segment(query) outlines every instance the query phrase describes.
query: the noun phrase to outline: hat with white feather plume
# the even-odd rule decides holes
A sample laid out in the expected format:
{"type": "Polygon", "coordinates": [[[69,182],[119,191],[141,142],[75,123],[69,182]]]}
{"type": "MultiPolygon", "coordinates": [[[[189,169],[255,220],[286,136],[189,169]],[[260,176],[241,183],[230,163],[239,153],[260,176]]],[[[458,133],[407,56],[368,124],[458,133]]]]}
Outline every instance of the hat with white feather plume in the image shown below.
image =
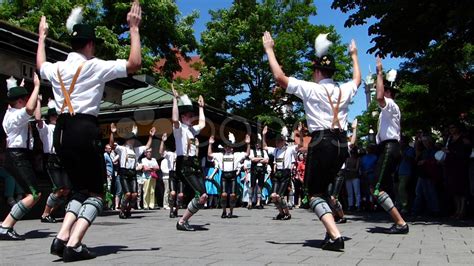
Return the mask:
{"type": "Polygon", "coordinates": [[[315,52],[316,58],[313,64],[313,67],[317,69],[323,69],[335,71],[336,69],[335,61],[333,56],[329,54],[328,53],[329,48],[331,47],[333,43],[327,39],[328,34],[320,34],[316,37],[315,42],[315,52]]]}
{"type": "Polygon", "coordinates": [[[12,75],[10,78],[6,80],[7,84],[7,97],[9,101],[12,101],[24,96],[29,95],[28,91],[24,87],[20,86],[17,85],[17,81],[12,75]]]}
{"type": "Polygon", "coordinates": [[[101,42],[104,40],[96,38],[95,29],[90,25],[82,23],[83,17],[83,11],[82,7],[75,7],[71,12],[70,16],[68,18],[66,23],[66,27],[71,37],[71,42],[78,41],[88,41],[101,42]]]}
{"type": "Polygon", "coordinates": [[[234,144],[235,144],[235,137],[233,133],[229,132],[228,135],[228,139],[231,145],[234,144]]]}
{"type": "Polygon", "coordinates": [[[49,99],[48,102],[47,106],[48,106],[47,116],[49,117],[50,116],[58,115],[57,111],[56,110],[56,104],[54,99],[49,99]]]}
{"type": "Polygon", "coordinates": [[[188,96],[188,95],[185,94],[179,97],[178,107],[180,114],[182,114],[190,112],[194,112],[194,110],[192,102],[188,96]]]}
{"type": "Polygon", "coordinates": [[[393,69],[392,69],[385,73],[384,88],[384,90],[390,90],[395,93],[398,93],[399,91],[398,87],[395,83],[395,82],[397,75],[397,70],[393,69]]]}
{"type": "Polygon", "coordinates": [[[277,141],[278,140],[282,140],[286,141],[288,140],[289,132],[287,127],[285,126],[283,126],[282,130],[281,128],[281,133],[276,136],[277,141]]]}

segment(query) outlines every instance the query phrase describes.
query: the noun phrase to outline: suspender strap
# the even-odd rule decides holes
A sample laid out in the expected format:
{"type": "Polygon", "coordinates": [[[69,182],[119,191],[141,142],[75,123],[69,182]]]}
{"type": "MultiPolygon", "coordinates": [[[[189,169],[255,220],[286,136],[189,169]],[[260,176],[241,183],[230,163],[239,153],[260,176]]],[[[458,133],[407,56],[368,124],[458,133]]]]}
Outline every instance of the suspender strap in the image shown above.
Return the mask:
{"type": "Polygon", "coordinates": [[[60,87],[62,92],[64,96],[64,100],[60,113],[63,113],[64,109],[67,105],[70,115],[75,115],[74,109],[73,109],[71,101],[70,96],[74,90],[75,85],[79,76],[83,66],[84,66],[85,62],[84,62],[80,64],[80,65],[76,71],[76,72],[72,80],[71,85],[68,92],[66,89],[59,71],[59,67],[58,66],[57,73],[60,84],[60,87]]]}
{"type": "Polygon", "coordinates": [[[338,119],[338,114],[341,100],[342,92],[339,86],[339,94],[337,102],[337,104],[335,107],[333,102],[334,101],[332,101],[328,91],[323,85],[323,87],[325,90],[328,97],[329,102],[331,106],[331,108],[333,112],[333,119],[331,129],[334,129],[336,125],[337,127],[338,125],[339,130],[343,130],[341,127],[339,117],[338,119]]]}

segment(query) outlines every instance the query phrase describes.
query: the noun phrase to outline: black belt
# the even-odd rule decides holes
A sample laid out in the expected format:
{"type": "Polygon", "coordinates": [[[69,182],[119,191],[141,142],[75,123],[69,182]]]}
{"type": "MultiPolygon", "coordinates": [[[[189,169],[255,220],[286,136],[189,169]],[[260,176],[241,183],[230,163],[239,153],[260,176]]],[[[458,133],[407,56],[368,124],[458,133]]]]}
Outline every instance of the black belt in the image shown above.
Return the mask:
{"type": "Polygon", "coordinates": [[[379,143],[379,145],[383,146],[388,143],[399,143],[399,141],[395,139],[387,139],[389,140],[385,140],[379,143]]]}
{"type": "Polygon", "coordinates": [[[96,116],[88,114],[77,113],[74,115],[73,116],[68,113],[63,113],[58,116],[58,118],[69,120],[77,120],[75,119],[82,120],[89,120],[89,121],[97,123],[97,121],[98,121],[96,116]]]}
{"type": "Polygon", "coordinates": [[[27,152],[32,151],[26,148],[7,148],[7,151],[18,152],[27,152]]]}
{"type": "Polygon", "coordinates": [[[311,135],[314,139],[314,137],[319,137],[322,135],[329,135],[338,136],[342,135],[346,136],[347,135],[346,131],[341,130],[337,129],[326,129],[322,130],[317,130],[312,132],[311,135]]]}

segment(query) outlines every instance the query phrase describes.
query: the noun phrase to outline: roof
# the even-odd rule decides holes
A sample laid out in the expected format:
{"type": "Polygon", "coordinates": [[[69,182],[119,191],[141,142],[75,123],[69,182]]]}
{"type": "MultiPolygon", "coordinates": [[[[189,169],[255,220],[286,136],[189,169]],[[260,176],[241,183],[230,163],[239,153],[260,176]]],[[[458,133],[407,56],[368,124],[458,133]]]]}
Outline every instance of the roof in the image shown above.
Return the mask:
{"type": "Polygon", "coordinates": [[[128,89],[124,90],[122,95],[121,104],[112,102],[102,101],[100,108],[101,109],[100,113],[107,113],[111,111],[116,111],[120,109],[120,111],[124,111],[135,110],[140,108],[144,108],[155,107],[159,105],[171,104],[173,97],[171,93],[150,85],[135,89],[128,89]]]}
{"type": "MultiPolygon", "coordinates": [[[[176,52],[176,56],[179,62],[180,68],[181,66],[181,71],[177,72],[173,74],[173,80],[176,80],[177,78],[186,79],[191,79],[196,80],[200,77],[200,72],[193,67],[196,63],[204,64],[203,63],[203,62],[200,57],[201,56],[191,56],[189,60],[187,60],[181,56],[181,54],[176,52]]],[[[166,61],[166,59],[162,59],[155,63],[155,70],[160,73],[163,67],[166,61]]]]}

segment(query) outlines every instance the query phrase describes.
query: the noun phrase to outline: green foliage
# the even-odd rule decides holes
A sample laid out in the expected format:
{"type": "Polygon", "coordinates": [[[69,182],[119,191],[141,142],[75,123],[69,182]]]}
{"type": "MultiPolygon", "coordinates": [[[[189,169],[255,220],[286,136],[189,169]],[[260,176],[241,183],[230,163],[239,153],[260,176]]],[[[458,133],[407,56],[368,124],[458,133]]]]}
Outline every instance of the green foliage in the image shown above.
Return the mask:
{"type": "Polygon", "coordinates": [[[473,59],[474,22],[472,18],[474,13],[474,1],[431,1],[427,0],[415,1],[360,1],[334,0],[331,7],[346,12],[351,12],[344,25],[349,26],[365,24],[369,18],[377,18],[376,22],[369,26],[369,34],[374,36],[372,40],[374,46],[368,51],[386,55],[407,57],[408,61],[402,65],[397,77],[401,92],[397,99],[402,112],[402,130],[411,136],[418,128],[428,131],[432,128],[438,129],[447,124],[458,119],[461,113],[467,113],[470,118],[474,117],[474,108],[472,103],[474,99],[473,72],[474,68],[473,59]]]}
{"type": "MultiPolygon", "coordinates": [[[[130,48],[130,44],[126,19],[131,4],[129,0],[124,1],[106,0],[102,1],[88,0],[71,1],[67,0],[31,0],[27,1],[8,1],[0,5],[0,18],[30,31],[37,32],[38,24],[41,16],[46,15],[49,26],[49,37],[58,41],[68,44],[68,36],[65,23],[73,7],[78,6],[84,7],[84,21],[96,27],[96,35],[104,40],[104,44],[97,47],[97,55],[103,59],[128,58],[130,48]]],[[[154,74],[155,61],[166,57],[166,63],[163,68],[163,75],[169,79],[174,72],[181,70],[177,58],[177,52],[187,59],[187,54],[197,49],[197,43],[194,37],[192,26],[199,13],[195,12],[188,16],[182,17],[175,2],[171,0],[149,0],[140,1],[143,13],[140,29],[142,48],[142,73],[154,74]],[[174,48],[179,47],[179,52],[174,48]]]]}
{"type": "MultiPolygon", "coordinates": [[[[266,116],[281,116],[279,108],[282,102],[273,97],[272,91],[276,86],[263,50],[261,39],[264,31],[268,30],[272,35],[275,41],[275,51],[278,59],[287,75],[310,80],[311,76],[307,68],[313,58],[314,50],[314,40],[318,33],[330,33],[329,37],[335,44],[331,51],[340,63],[338,79],[347,79],[349,70],[347,52],[347,48],[340,43],[340,37],[331,26],[311,25],[308,17],[316,15],[316,8],[311,0],[299,1],[265,0],[267,1],[242,0],[236,2],[228,9],[210,11],[212,19],[207,25],[207,30],[202,33],[201,40],[202,44],[199,49],[204,64],[199,86],[207,90],[205,97],[211,104],[224,107],[236,114],[253,119],[258,118],[262,119],[266,116]]],[[[289,119],[288,123],[293,123],[294,117],[289,119]]],[[[297,99],[290,97],[290,103],[297,99]]]]}

